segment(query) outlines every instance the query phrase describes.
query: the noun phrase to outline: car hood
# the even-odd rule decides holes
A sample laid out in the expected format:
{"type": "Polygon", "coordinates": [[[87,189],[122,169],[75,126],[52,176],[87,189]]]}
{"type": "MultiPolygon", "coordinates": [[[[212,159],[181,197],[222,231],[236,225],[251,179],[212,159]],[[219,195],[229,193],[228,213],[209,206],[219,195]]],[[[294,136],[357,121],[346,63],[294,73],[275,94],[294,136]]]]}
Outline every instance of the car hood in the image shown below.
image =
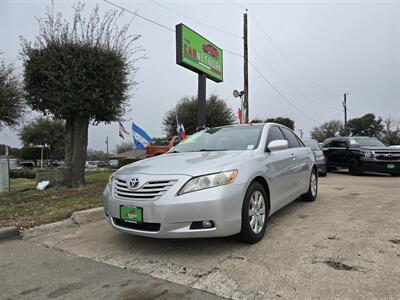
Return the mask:
{"type": "Polygon", "coordinates": [[[144,174],[161,175],[182,175],[195,176],[222,171],[226,166],[246,159],[252,157],[254,151],[250,150],[246,150],[242,151],[220,151],[198,152],[170,153],[165,154],[151,158],[142,160],[123,167],[116,172],[120,175],[144,174]]]}
{"type": "Polygon", "coordinates": [[[361,147],[357,147],[357,149],[359,149],[363,151],[372,151],[387,152],[396,153],[400,153],[400,149],[393,148],[387,147],[379,147],[367,146],[363,146],[361,147]]]}

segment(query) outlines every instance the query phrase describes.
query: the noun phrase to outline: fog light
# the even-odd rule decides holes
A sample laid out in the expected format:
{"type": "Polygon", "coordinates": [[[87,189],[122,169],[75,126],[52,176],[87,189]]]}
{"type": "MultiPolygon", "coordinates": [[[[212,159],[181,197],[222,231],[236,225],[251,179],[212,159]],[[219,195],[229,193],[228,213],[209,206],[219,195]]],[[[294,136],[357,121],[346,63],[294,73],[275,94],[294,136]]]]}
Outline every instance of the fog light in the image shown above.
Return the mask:
{"type": "Polygon", "coordinates": [[[204,221],[198,221],[192,222],[191,226],[190,227],[191,230],[202,229],[214,228],[215,227],[215,223],[211,220],[206,220],[204,221]]]}
{"type": "Polygon", "coordinates": [[[205,228],[212,228],[213,226],[213,222],[208,220],[207,221],[203,221],[202,223],[202,227],[205,228]]]}

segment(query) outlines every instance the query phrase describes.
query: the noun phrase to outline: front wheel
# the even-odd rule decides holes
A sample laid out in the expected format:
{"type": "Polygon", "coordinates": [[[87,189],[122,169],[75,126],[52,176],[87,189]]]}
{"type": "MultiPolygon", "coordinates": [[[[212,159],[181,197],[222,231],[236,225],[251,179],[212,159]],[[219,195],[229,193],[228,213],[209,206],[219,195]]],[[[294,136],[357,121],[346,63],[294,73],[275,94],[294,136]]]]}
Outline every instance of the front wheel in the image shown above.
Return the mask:
{"type": "Polygon", "coordinates": [[[303,201],[311,202],[316,200],[318,191],[318,180],[317,171],[314,169],[313,169],[310,176],[309,187],[308,192],[301,196],[303,201]]]}
{"type": "Polygon", "coordinates": [[[262,185],[257,182],[253,182],[247,191],[243,202],[242,211],[242,219],[241,230],[239,234],[239,239],[244,242],[252,244],[257,242],[262,239],[265,233],[267,225],[269,213],[268,202],[267,195],[262,185]]]}

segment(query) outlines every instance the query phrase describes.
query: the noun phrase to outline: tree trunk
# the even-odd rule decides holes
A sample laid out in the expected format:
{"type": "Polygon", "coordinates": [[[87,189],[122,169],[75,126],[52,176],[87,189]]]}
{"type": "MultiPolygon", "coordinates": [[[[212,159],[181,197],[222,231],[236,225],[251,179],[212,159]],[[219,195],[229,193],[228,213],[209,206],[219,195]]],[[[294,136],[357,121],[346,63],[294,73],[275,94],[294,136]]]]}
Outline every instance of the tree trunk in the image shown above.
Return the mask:
{"type": "Polygon", "coordinates": [[[66,123],[65,128],[66,126],[65,135],[65,154],[64,173],[64,184],[67,186],[72,186],[72,182],[71,165],[73,152],[74,138],[74,118],[70,119],[66,119],[66,123]]]}
{"type": "Polygon", "coordinates": [[[65,163],[66,167],[65,174],[65,184],[69,186],[76,187],[80,186],[85,184],[85,165],[87,153],[88,133],[89,119],[82,117],[76,117],[73,121],[69,120],[66,125],[67,129],[66,139],[65,158],[65,163]]]}

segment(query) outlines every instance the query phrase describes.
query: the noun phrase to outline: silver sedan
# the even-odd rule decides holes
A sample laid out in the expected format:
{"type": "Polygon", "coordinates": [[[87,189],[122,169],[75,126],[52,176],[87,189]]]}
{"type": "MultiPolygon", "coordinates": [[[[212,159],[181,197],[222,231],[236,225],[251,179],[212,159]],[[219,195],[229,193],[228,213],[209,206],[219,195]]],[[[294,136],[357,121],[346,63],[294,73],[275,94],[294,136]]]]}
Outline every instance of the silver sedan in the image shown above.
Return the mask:
{"type": "Polygon", "coordinates": [[[104,192],[104,206],[106,217],[114,229],[131,234],[150,237],[167,238],[187,238],[216,237],[236,235],[244,242],[255,243],[263,237],[270,216],[299,197],[306,201],[314,201],[317,197],[318,184],[317,166],[312,152],[291,129],[278,124],[268,123],[264,124],[229,126],[209,129],[195,134],[183,141],[164,155],[139,161],[121,168],[111,176],[104,192]]]}

